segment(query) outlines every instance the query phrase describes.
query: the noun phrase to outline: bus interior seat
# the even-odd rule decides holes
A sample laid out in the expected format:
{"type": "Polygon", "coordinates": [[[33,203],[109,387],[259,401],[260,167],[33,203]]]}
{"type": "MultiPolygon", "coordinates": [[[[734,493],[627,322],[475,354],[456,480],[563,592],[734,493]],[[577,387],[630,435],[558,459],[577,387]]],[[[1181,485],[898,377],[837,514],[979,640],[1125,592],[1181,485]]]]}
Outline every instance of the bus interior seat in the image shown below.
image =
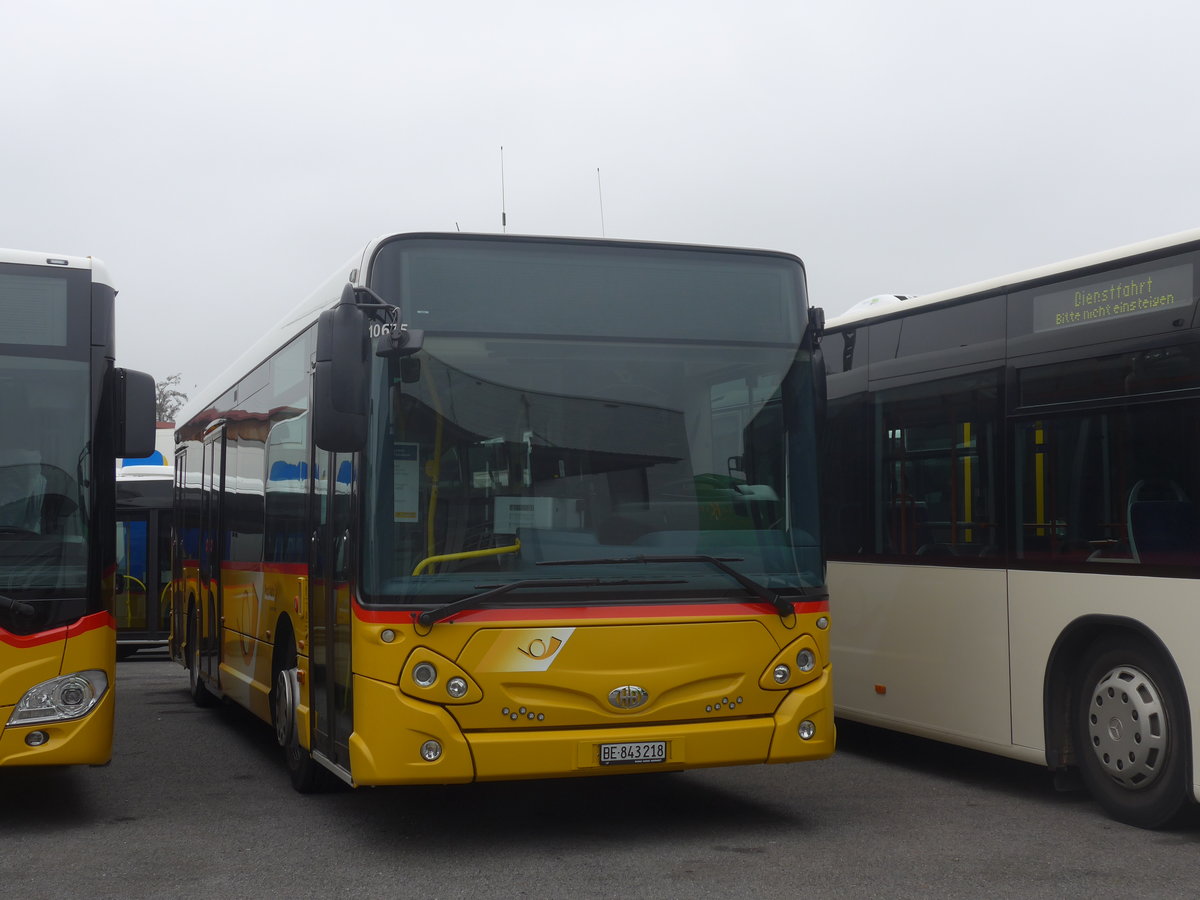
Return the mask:
{"type": "Polygon", "coordinates": [[[1143,479],[1137,482],[1130,492],[1127,508],[1127,518],[1130,550],[1135,562],[1192,562],[1200,553],[1200,524],[1195,507],[1178,484],[1172,481],[1143,479]]]}

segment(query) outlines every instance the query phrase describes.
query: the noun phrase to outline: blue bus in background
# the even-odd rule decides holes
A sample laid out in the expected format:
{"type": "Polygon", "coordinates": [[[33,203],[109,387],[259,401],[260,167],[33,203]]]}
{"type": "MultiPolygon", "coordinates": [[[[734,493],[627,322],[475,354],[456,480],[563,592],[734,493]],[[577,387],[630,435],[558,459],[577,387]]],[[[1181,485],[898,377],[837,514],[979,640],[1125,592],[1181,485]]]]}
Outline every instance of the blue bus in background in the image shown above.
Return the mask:
{"type": "Polygon", "coordinates": [[[174,476],[174,466],[163,465],[161,455],[156,463],[146,464],[127,464],[118,468],[116,480],[117,528],[117,569],[115,591],[115,616],[117,624],[117,659],[126,659],[142,648],[166,647],[169,636],[169,598],[167,594],[171,572],[171,511],[174,476]]]}

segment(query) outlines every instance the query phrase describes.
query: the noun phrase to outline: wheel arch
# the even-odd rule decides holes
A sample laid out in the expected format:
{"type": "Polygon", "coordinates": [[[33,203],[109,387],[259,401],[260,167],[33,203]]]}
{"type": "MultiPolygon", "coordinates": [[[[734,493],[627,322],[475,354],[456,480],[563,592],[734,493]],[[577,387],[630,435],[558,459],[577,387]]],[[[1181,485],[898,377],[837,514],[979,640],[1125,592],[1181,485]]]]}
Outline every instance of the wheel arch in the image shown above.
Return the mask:
{"type": "MultiPolygon", "coordinates": [[[[1143,622],[1130,617],[1094,614],[1083,616],[1069,623],[1058,636],[1048,658],[1045,676],[1043,701],[1046,757],[1047,766],[1054,771],[1069,768],[1077,764],[1077,748],[1073,745],[1071,717],[1076,700],[1078,675],[1089,650],[1101,637],[1122,634],[1142,641],[1150,647],[1170,670],[1181,690],[1183,722],[1179,723],[1186,746],[1191,747],[1191,704],[1186,685],[1172,654],[1158,634],[1143,622]]],[[[1192,752],[1184,753],[1189,783],[1192,777],[1192,752]]]]}
{"type": "Polygon", "coordinates": [[[290,657],[299,655],[299,643],[296,629],[289,612],[281,612],[272,631],[273,638],[272,655],[272,684],[274,684],[274,678],[290,659],[290,657]]]}

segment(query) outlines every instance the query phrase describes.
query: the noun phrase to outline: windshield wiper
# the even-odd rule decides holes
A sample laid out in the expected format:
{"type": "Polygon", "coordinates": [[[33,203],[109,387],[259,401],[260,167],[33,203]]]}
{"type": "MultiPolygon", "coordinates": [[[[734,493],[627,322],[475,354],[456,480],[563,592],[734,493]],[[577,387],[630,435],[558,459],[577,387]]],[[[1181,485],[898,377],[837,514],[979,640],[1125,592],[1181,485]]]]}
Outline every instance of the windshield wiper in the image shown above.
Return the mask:
{"type": "MultiPolygon", "coordinates": [[[[716,557],[708,555],[637,555],[639,556],[587,559],[556,560],[537,562],[538,566],[606,564],[655,563],[708,563],[732,578],[755,598],[772,606],[783,619],[795,613],[792,603],[762,584],[750,578],[727,563],[744,561],[742,557],[716,557]]],[[[804,593],[801,587],[800,594],[804,593]]]]}
{"type": "Polygon", "coordinates": [[[529,587],[550,587],[554,588],[575,587],[644,585],[678,584],[687,583],[681,579],[617,579],[592,577],[588,578],[556,579],[525,579],[507,583],[475,594],[470,595],[416,615],[416,622],[424,626],[429,626],[448,617],[454,613],[467,608],[476,607],[497,596],[519,589],[529,587]]]}
{"type": "Polygon", "coordinates": [[[36,611],[35,607],[28,603],[14,599],[4,595],[0,595],[0,610],[5,610],[10,611],[19,616],[27,617],[31,617],[35,615],[36,611]]]}

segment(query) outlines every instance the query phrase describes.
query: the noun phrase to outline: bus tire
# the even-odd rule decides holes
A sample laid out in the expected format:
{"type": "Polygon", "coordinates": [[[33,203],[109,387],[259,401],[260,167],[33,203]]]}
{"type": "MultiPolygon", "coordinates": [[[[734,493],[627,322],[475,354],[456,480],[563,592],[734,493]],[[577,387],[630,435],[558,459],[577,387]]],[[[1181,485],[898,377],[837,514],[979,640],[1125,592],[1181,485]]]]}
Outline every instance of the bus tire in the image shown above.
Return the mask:
{"type": "Polygon", "coordinates": [[[210,707],[216,703],[216,697],[209,691],[200,674],[201,655],[199,633],[199,611],[198,607],[193,606],[189,613],[187,633],[187,653],[189,681],[189,692],[194,704],[199,707],[210,707]]]}
{"type": "Polygon", "coordinates": [[[1075,716],[1075,738],[1080,776],[1091,794],[1112,818],[1136,827],[1161,828],[1176,819],[1187,804],[1190,744],[1183,689],[1174,667],[1141,638],[1109,635],[1094,643],[1080,666],[1075,716]]]}
{"type": "Polygon", "coordinates": [[[285,652],[285,658],[276,672],[272,693],[272,717],[277,741],[284,751],[285,760],[291,782],[295,790],[303,794],[315,793],[321,790],[324,784],[324,771],[311,755],[299,742],[296,712],[299,700],[298,670],[296,653],[293,649],[285,652]]]}

